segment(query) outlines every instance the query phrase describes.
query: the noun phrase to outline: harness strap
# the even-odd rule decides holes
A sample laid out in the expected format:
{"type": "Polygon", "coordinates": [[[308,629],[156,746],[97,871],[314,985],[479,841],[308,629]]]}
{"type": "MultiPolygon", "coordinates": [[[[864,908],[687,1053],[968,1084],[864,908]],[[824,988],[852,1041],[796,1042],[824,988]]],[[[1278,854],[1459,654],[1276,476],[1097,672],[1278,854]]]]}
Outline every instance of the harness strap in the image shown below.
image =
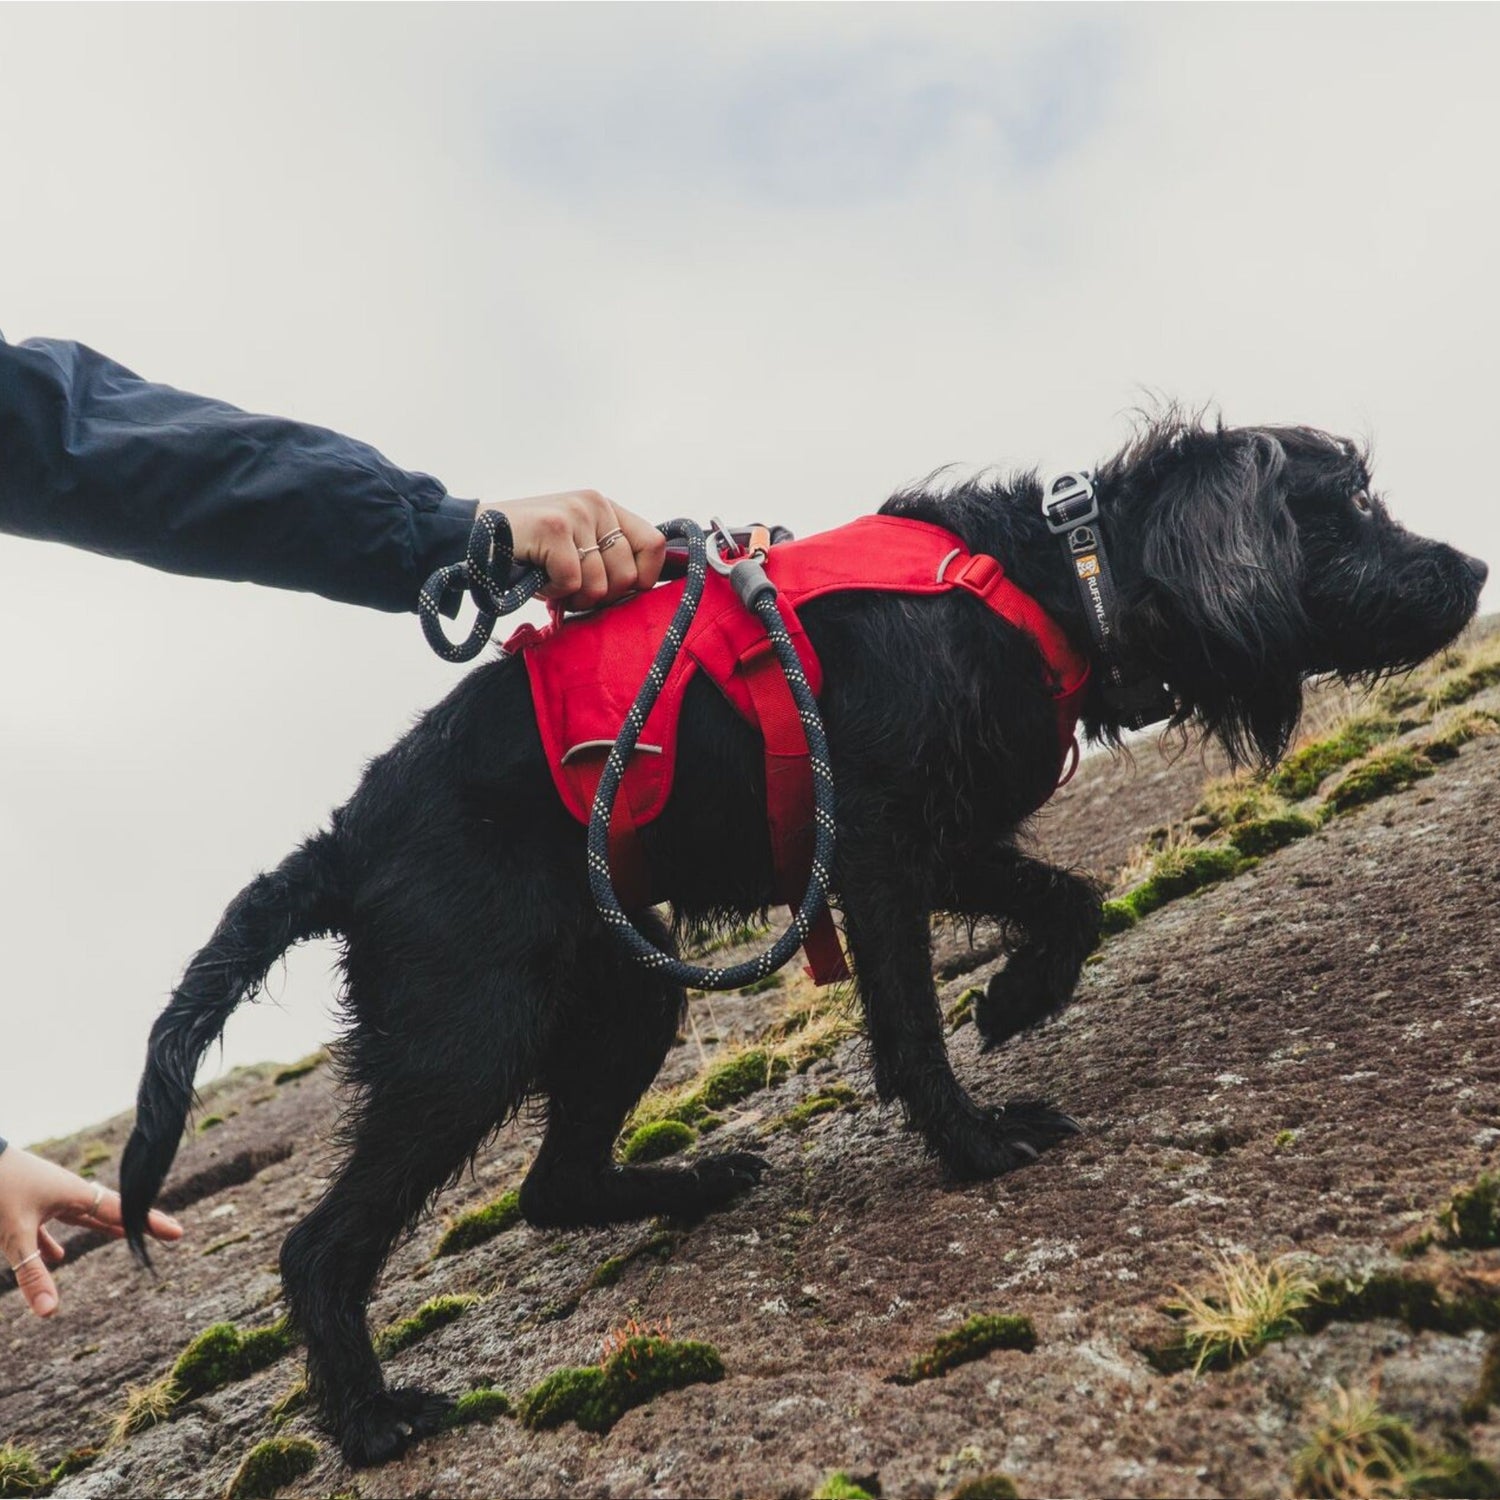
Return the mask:
{"type": "MultiPolygon", "coordinates": [[[[748,693],[756,722],[763,739],[767,812],[777,900],[797,909],[811,877],[814,839],[813,809],[807,738],[795,702],[768,637],[752,644],[741,656],[736,670],[748,693]]],[[[820,986],[849,978],[849,970],[830,910],[825,906],[803,942],[810,974],[820,986]]]]}

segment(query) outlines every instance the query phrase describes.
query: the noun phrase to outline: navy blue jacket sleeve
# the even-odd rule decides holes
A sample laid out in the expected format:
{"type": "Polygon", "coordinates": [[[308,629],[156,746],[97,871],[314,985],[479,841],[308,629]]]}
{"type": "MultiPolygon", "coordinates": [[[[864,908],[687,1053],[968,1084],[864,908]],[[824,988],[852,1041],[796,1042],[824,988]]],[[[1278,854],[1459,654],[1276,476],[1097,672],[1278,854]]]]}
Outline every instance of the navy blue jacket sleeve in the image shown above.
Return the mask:
{"type": "Polygon", "coordinates": [[[176,572],[311,591],[339,601],[392,611],[415,610],[420,586],[434,569],[462,557],[476,503],[451,497],[433,477],[399,470],[373,448],[324,429],[240,410],[230,405],[151,383],[81,344],[47,339],[10,345],[0,336],[0,531],[66,543],[176,572]]]}

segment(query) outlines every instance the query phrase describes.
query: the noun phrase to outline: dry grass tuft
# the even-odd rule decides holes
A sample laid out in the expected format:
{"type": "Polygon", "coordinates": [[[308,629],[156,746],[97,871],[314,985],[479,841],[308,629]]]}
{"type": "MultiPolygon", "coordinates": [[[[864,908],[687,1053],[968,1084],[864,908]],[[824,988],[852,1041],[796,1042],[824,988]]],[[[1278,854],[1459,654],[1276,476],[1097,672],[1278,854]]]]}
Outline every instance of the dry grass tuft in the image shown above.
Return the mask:
{"type": "Polygon", "coordinates": [[[1316,1299],[1316,1284],[1290,1266],[1284,1257],[1265,1264],[1251,1253],[1238,1257],[1218,1257],[1216,1284],[1203,1296],[1178,1287],[1178,1297],[1168,1308],[1185,1316],[1182,1341],[1194,1358],[1195,1376],[1208,1366],[1226,1366],[1252,1355],[1268,1343],[1302,1330],[1295,1315],[1316,1299]]]}

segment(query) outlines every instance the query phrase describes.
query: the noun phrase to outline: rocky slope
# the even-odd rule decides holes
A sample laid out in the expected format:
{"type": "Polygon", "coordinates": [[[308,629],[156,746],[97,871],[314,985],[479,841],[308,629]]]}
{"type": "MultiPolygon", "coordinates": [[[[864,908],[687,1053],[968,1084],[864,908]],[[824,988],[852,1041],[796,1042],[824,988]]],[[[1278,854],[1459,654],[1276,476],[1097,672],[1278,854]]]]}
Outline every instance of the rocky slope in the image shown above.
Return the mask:
{"type": "MultiPolygon", "coordinates": [[[[934,950],[958,1073],[982,1100],[1046,1096],[1079,1118],[1084,1133],[1003,1181],[952,1189],[870,1089],[859,1036],[797,977],[761,994],[701,998],[662,1083],[681,1088],[654,1112],[695,1118],[685,1091],[711,1080],[712,1135],[763,1151],[772,1167],[758,1191],[696,1228],[649,1224],[566,1236],[509,1224],[503,1205],[466,1250],[434,1256],[446,1224],[503,1196],[523,1175],[536,1135],[524,1120],[506,1130],[392,1261],[371,1313],[383,1327],[444,1296],[387,1362],[392,1382],[522,1395],[562,1367],[594,1365],[633,1331],[712,1345],[723,1377],[656,1394],[599,1433],[485,1412],[380,1470],[351,1473],[306,1412],[273,1413],[301,1372],[277,1334],[205,1395],[179,1388],[150,1425],[137,1397],[134,1434],[109,1438],[133,1388],[162,1380],[192,1338],[216,1322],[263,1330],[279,1317],[276,1247],[316,1194],[338,1101],[328,1066],[249,1070],[213,1088],[174,1169],[171,1192],[190,1234],[151,1280],[115,1245],[79,1248],[60,1318],[43,1326],[0,1293],[0,1490],[42,1483],[71,1449],[100,1448],[51,1481],[61,1496],[223,1495],[256,1444],[290,1438],[282,1472],[240,1474],[238,1493],[365,1496],[963,1494],[1201,1495],[1492,1493],[1500,1457],[1500,1250],[1482,1247],[1500,1226],[1483,1196],[1449,1201],[1500,1164],[1500,848],[1500,690],[1493,637],[1381,699],[1374,746],[1325,722],[1320,742],[1357,757],[1315,778],[1291,843],[1253,859],[1233,852],[1234,830],[1290,817],[1282,803],[1222,811],[1244,791],[1203,793],[1222,769],[1194,753],[1168,765],[1148,746],[1133,767],[1092,759],[1039,825],[1038,841],[1069,862],[1092,850],[1104,875],[1156,876],[1165,895],[1213,875],[1104,942],[1065,1015],[997,1052],[980,1053],[962,998],[1002,961],[989,935],[938,934],[934,950]],[[1164,1310],[1181,1288],[1214,1295],[1223,1254],[1249,1254],[1319,1285],[1318,1301],[1280,1321],[1247,1313],[1249,1358],[1182,1343],[1192,1326],[1164,1310]],[[1369,1397],[1386,1416],[1344,1424],[1387,1442],[1326,1432],[1321,1469],[1304,1452],[1316,1428],[1369,1397]]],[[[130,1122],[121,1117],[48,1149],[109,1183],[130,1122]]]]}

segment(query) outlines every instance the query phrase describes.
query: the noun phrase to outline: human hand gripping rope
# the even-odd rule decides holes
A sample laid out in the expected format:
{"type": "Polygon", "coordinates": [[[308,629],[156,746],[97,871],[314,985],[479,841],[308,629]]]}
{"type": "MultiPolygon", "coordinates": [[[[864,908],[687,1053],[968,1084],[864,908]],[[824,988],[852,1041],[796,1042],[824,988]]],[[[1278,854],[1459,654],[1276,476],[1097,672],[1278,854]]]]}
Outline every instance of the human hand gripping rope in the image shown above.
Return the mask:
{"type": "MultiPolygon", "coordinates": [[[[716,521],[712,551],[703,529],[691,519],[678,519],[659,526],[665,537],[686,542],[685,590],[609,755],[593,800],[587,834],[588,877],[596,906],[608,929],[637,962],[686,986],[719,991],[738,989],[781,969],[796,954],[826,906],[835,847],[834,788],[826,737],[818,707],[776,601],[777,590],[763,568],[764,552],[744,552],[716,521]],[[608,862],[608,829],[628,761],[700,605],[710,565],[728,577],[743,605],[761,620],[786,679],[807,740],[813,785],[814,841],[810,881],[790,924],[768,952],[727,968],[695,966],[657,949],[634,926],[615,893],[608,862]]],[[[490,638],[498,616],[513,612],[536,595],[546,582],[545,569],[513,569],[505,517],[488,510],[476,519],[464,560],[432,574],[418,600],[424,634],[436,653],[455,663],[471,660],[490,638]],[[445,636],[440,611],[447,594],[466,589],[480,613],[465,641],[455,644],[445,636]]]]}

